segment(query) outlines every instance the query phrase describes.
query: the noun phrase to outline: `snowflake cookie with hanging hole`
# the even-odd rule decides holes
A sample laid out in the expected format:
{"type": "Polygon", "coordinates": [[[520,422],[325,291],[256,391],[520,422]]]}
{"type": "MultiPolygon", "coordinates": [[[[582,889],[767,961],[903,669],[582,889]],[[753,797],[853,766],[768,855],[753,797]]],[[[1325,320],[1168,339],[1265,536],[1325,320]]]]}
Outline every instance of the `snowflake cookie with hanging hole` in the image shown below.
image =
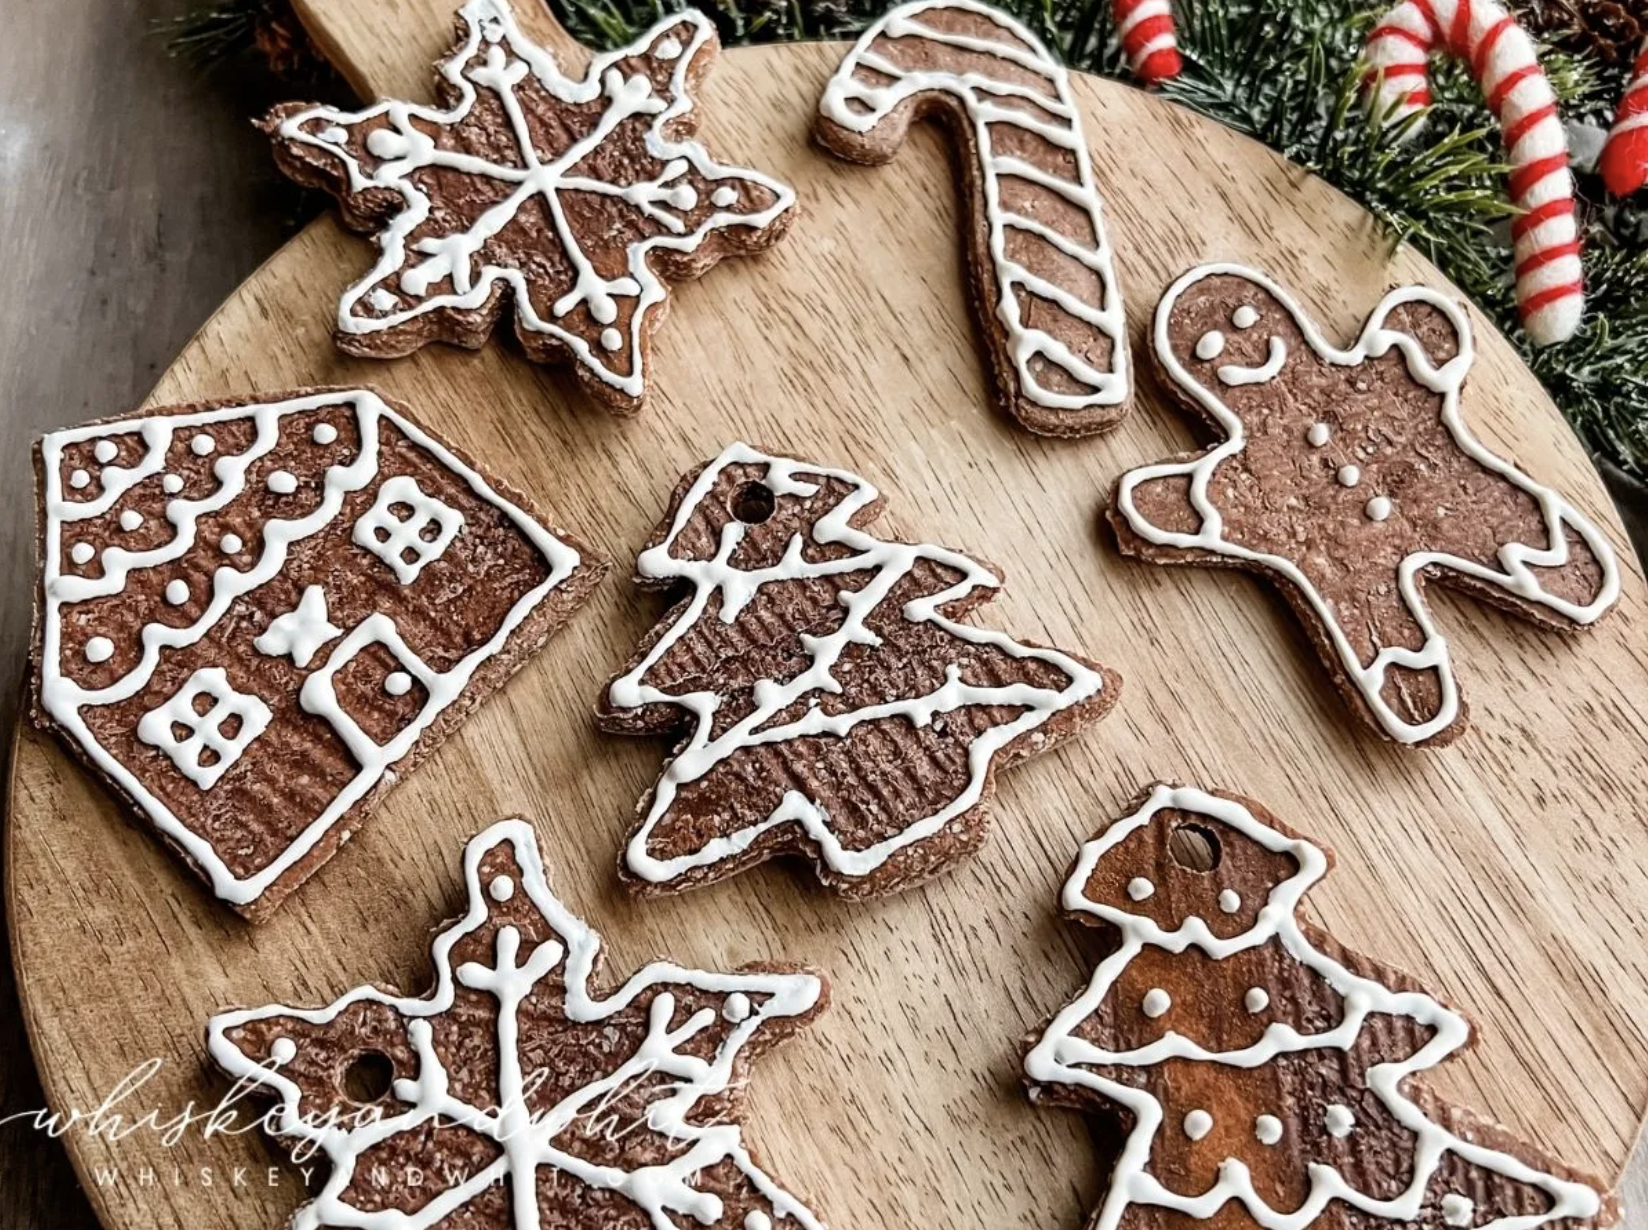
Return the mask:
{"type": "Polygon", "coordinates": [[[826,983],[801,967],[748,967],[737,973],[710,973],[661,962],[646,966],[609,995],[596,985],[601,940],[553,896],[531,825],[508,819],[474,837],[463,856],[468,912],[434,939],[435,988],[419,999],[368,985],[316,1011],[275,1006],[221,1014],[207,1028],[211,1058],[242,1085],[279,1099],[264,1124],[292,1149],[322,1156],[331,1169],[319,1196],[296,1213],[293,1230],[362,1226],[415,1230],[461,1225],[470,1230],[824,1230],[818,1217],[760,1168],[739,1121],[753,1060],[810,1022],[827,1004],[826,983]]]}
{"type": "Polygon", "coordinates": [[[379,358],[401,357],[436,339],[479,348],[508,306],[524,350],[537,362],[574,364],[581,385],[616,413],[633,413],[644,403],[651,335],[667,308],[668,282],[699,277],[724,256],[757,252],[777,241],[790,221],[794,196],[790,188],[753,170],[719,164],[690,136],[699,121],[691,95],[720,49],[714,26],[694,9],[669,16],[626,48],[595,57],[581,78],[565,76],[552,54],[522,33],[506,0],[472,0],[459,11],[456,48],[438,67],[438,107],[391,100],[354,112],[301,103],[283,104],[265,120],[281,168],[295,180],[334,193],[348,226],[377,234],[381,259],[338,303],[336,343],[350,354],[379,358]]]}
{"type": "Polygon", "coordinates": [[[1473,1042],[1469,1021],[1425,992],[1413,978],[1350,951],[1298,914],[1303,896],[1331,868],[1331,854],[1295,833],[1258,804],[1233,796],[1159,784],[1145,793],[1136,810],[1084,845],[1063,890],[1062,907],[1075,921],[1113,931],[1117,941],[1082,992],[1026,1043],[1025,1078],[1033,1101],[1116,1117],[1124,1133],[1104,1201],[1089,1221],[1090,1230],[1193,1230],[1199,1224],[1302,1230],[1527,1230],[1607,1225],[1619,1212],[1601,1184],[1428,1089],[1423,1075],[1473,1042]]]}

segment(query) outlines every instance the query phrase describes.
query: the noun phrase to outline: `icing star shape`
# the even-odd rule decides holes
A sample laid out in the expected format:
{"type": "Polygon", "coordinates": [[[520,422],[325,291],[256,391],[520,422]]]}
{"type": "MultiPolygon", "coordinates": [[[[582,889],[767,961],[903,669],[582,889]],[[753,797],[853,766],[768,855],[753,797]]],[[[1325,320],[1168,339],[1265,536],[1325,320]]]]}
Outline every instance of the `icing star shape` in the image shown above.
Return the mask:
{"type": "Polygon", "coordinates": [[[1429,607],[1423,587],[1432,579],[1482,598],[1540,626],[1565,632],[1595,623],[1616,601],[1620,580],[1613,551],[1601,530],[1563,498],[1478,442],[1463,421],[1459,402],[1474,356],[1469,320],[1458,304],[1421,286],[1394,290],[1377,306],[1350,349],[1336,348],[1281,286],[1239,265],[1209,265],[1188,272],[1171,287],[1159,306],[1153,333],[1156,363],[1179,401],[1223,438],[1213,447],[1129,471],[1117,483],[1110,514],[1122,551],[1161,563],[1244,567],[1273,579],[1308,628],[1325,664],[1373,728],[1400,744],[1446,744],[1463,731],[1466,711],[1447,645],[1429,607]]]}
{"type": "Polygon", "coordinates": [[[297,608],[273,619],[266,631],[254,640],[254,647],[267,656],[289,655],[299,669],[307,668],[320,648],[330,641],[342,635],[342,629],[330,623],[325,593],[318,584],[305,587],[297,608]]]}
{"type": "Polygon", "coordinates": [[[726,1230],[823,1230],[820,1220],[760,1168],[745,1143],[738,1117],[752,1058],[804,1025],[825,1006],[822,979],[795,968],[767,967],[723,975],[655,962],[608,996],[592,987],[600,954],[600,938],[565,909],[548,887],[533,830],[524,820],[506,820],[473,838],[463,858],[469,911],[435,938],[436,989],[420,1000],[365,986],[316,1011],[274,1007],[220,1014],[207,1026],[210,1055],[236,1080],[276,1095],[280,1104],[263,1122],[295,1148],[324,1155],[332,1167],[322,1191],[293,1220],[294,1230],[369,1224],[411,1230],[458,1224],[477,1230],[604,1229],[611,1226],[716,1227],[726,1230]],[[389,1061],[388,1090],[372,1103],[349,1091],[347,1073],[366,1056],[389,1061]],[[421,1174],[416,1185],[373,1178],[421,1174]]]}
{"type": "Polygon", "coordinates": [[[726,254],[752,253],[777,241],[790,220],[793,190],[755,171],[719,164],[690,135],[698,122],[691,95],[720,48],[713,24],[694,9],[669,17],[628,47],[595,58],[581,79],[564,76],[552,54],[522,34],[505,0],[471,0],[459,12],[457,44],[438,68],[438,108],[389,99],[357,112],[299,103],[278,106],[265,121],[282,169],[299,181],[334,193],[351,228],[378,232],[381,259],[340,298],[334,335],[341,349],[363,357],[398,358],[437,338],[476,348],[482,345],[509,301],[523,348],[537,362],[572,362],[584,387],[615,412],[632,413],[643,404],[650,337],[666,306],[667,282],[700,276],[726,254]]]}

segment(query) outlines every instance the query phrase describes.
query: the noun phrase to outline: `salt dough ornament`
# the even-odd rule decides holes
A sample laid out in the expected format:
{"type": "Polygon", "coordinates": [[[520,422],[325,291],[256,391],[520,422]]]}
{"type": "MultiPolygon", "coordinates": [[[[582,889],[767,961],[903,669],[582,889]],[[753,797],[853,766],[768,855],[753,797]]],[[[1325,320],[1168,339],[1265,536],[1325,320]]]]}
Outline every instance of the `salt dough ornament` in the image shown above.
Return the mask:
{"type": "Polygon", "coordinates": [[[752,967],[727,975],[660,962],[644,967],[610,995],[596,985],[601,939],[555,898],[547,882],[531,825],[512,819],[496,824],[470,841],[463,860],[469,910],[433,940],[436,987],[422,999],[364,986],[317,1011],[276,1006],[220,1014],[207,1027],[209,1054],[235,1081],[279,1099],[265,1125],[296,1151],[323,1156],[332,1169],[318,1197],[296,1212],[294,1230],[371,1224],[384,1230],[427,1230],[460,1224],[470,1230],[691,1226],[732,1230],[823,1230],[816,1215],[763,1171],[745,1141],[740,1118],[752,1060],[808,1023],[827,1003],[824,980],[797,967],[752,967]],[[388,1063],[387,1089],[370,1103],[350,1087],[349,1074],[365,1062],[388,1063]]]}
{"type": "Polygon", "coordinates": [[[1033,34],[1010,15],[974,0],[914,0],[894,9],[865,31],[825,88],[814,130],[820,144],[844,159],[875,165],[892,160],[914,120],[941,115],[962,147],[959,169],[969,214],[963,242],[1001,406],[1029,430],[1053,436],[1081,436],[1112,429],[1124,416],[1131,389],[1124,311],[1090,156],[1067,73],[1033,34]]]}
{"type": "Polygon", "coordinates": [[[1257,804],[1236,796],[1157,784],[1140,799],[1138,809],[1084,845],[1062,893],[1062,907],[1075,921],[1115,931],[1119,941],[1083,990],[1026,1044],[1025,1079],[1033,1101],[1117,1117],[1126,1135],[1103,1204],[1089,1222],[1090,1230],[1184,1230],[1202,1223],[1344,1230],[1576,1227],[1606,1225],[1619,1213],[1597,1180],[1563,1164],[1474,1112],[1445,1102],[1424,1084],[1424,1074],[1473,1042],[1471,1024],[1405,974],[1351,952],[1297,913],[1303,896],[1331,868],[1332,855],[1294,832],[1257,804]],[[1126,887],[1143,876],[1155,890],[1142,900],[1126,887]],[[1222,892],[1239,897],[1233,912],[1215,901],[1222,892]]]}
{"type": "Polygon", "coordinates": [[[1567,631],[1595,623],[1615,602],[1620,584],[1614,555],[1601,530],[1565,500],[1477,442],[1461,419],[1460,396],[1474,358],[1468,317],[1458,304],[1425,288],[1409,287],[1387,294],[1348,351],[1331,346],[1295,300],[1265,276],[1233,264],[1192,269],[1167,290],[1154,325],[1154,358],[1177,400],[1224,438],[1213,448],[1129,471],[1116,486],[1110,517],[1123,552],[1156,562],[1249,568],[1274,580],[1307,627],[1323,660],[1362,717],[1388,738],[1404,744],[1446,744],[1464,730],[1466,713],[1447,644],[1424,598],[1430,579],[1464,590],[1546,628],[1567,631]]]}
{"type": "Polygon", "coordinates": [[[46,434],[36,452],[42,529],[32,718],[64,741],[238,912],[263,920],[361,826],[396,779],[409,774],[584,601],[606,565],[568,534],[548,529],[533,505],[376,394],[356,388],[164,408],[46,434]]]}
{"type": "Polygon", "coordinates": [[[804,854],[827,886],[847,897],[899,891],[945,870],[982,844],[996,771],[1029,758],[1104,715],[1120,689],[1117,675],[1085,659],[958,622],[993,596],[1002,580],[993,569],[953,550],[881,539],[863,529],[883,507],[878,490],[855,474],[774,456],[737,443],[677,487],[671,506],[638,559],[638,585],[682,594],[607,688],[596,712],[602,728],[627,735],[686,734],[651,795],[642,801],[621,871],[631,889],[656,892],[704,885],[776,856],[804,854]]]}
{"type": "Polygon", "coordinates": [[[668,282],[699,277],[726,255],[750,254],[774,244],[791,221],[792,190],[756,171],[719,164],[690,136],[699,122],[692,95],[720,48],[714,26],[695,9],[668,17],[627,47],[595,58],[579,81],[563,75],[551,54],[521,33],[506,0],[472,0],[459,11],[456,48],[439,66],[437,107],[387,100],[355,113],[295,102],[275,108],[266,121],[280,166],[292,178],[335,194],[349,227],[378,234],[381,259],[339,302],[334,336],[341,349],[362,357],[397,358],[437,339],[479,348],[509,302],[527,356],[544,363],[572,362],[583,387],[617,414],[634,413],[644,403],[651,335],[667,308],[668,282]]]}

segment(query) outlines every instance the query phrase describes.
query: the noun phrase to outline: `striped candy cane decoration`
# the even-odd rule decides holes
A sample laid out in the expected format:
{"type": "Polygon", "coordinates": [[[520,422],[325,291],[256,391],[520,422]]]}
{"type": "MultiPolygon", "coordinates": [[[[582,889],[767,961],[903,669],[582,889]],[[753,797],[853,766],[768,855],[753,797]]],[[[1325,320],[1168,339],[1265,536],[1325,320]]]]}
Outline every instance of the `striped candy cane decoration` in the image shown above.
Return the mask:
{"type": "Polygon", "coordinates": [[[1114,0],[1114,17],[1119,38],[1133,73],[1147,84],[1154,84],[1177,76],[1183,66],[1177,46],[1170,0],[1114,0]]]}
{"type": "Polygon", "coordinates": [[[1617,110],[1614,123],[1601,156],[1600,168],[1607,190],[1617,196],[1627,196],[1640,189],[1648,178],[1648,40],[1644,41],[1624,97],[1617,110]]]}
{"type": "Polygon", "coordinates": [[[1558,117],[1556,100],[1529,38],[1497,0],[1404,0],[1386,15],[1370,36],[1367,51],[1370,104],[1401,118],[1430,103],[1426,64],[1431,53],[1445,52],[1467,63],[1501,125],[1512,168],[1508,186],[1513,201],[1525,211],[1513,224],[1517,303],[1524,328],[1536,346],[1567,340],[1576,331],[1583,311],[1584,293],[1566,136],[1558,117]]]}

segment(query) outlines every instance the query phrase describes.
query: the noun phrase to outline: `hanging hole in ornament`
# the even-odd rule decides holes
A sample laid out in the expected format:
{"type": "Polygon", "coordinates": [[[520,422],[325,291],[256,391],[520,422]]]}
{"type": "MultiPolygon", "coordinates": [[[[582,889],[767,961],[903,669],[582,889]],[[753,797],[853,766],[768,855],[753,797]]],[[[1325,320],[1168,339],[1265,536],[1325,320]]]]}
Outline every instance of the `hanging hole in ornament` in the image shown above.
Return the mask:
{"type": "Polygon", "coordinates": [[[776,496],[772,489],[763,483],[752,481],[741,485],[733,495],[730,508],[734,516],[743,524],[754,525],[764,523],[772,517],[776,509],[776,496]]]}
{"type": "Polygon", "coordinates": [[[1215,833],[1206,826],[1189,822],[1176,825],[1169,839],[1169,850],[1175,862],[1185,869],[1201,874],[1209,873],[1218,867],[1221,856],[1220,843],[1215,833]]]}
{"type": "Polygon", "coordinates": [[[368,1105],[382,1101],[390,1092],[394,1077],[393,1063],[386,1054],[376,1051],[364,1051],[353,1058],[343,1073],[342,1090],[349,1100],[358,1105],[368,1105]]]}

